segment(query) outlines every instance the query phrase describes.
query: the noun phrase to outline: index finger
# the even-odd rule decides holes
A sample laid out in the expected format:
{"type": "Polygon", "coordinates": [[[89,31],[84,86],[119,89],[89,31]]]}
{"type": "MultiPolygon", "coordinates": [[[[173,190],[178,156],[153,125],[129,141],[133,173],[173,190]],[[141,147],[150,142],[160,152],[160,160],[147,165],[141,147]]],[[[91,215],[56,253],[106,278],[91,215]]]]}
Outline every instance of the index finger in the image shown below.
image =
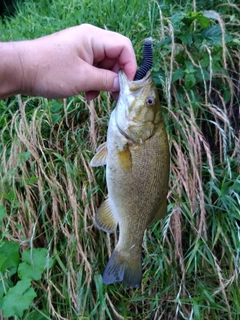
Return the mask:
{"type": "Polygon", "coordinates": [[[115,46],[111,47],[109,47],[109,51],[106,50],[108,50],[107,46],[105,49],[109,58],[117,58],[117,62],[119,66],[119,68],[122,68],[126,74],[131,81],[134,77],[136,73],[137,69],[137,65],[136,58],[133,47],[131,41],[127,38],[123,36],[121,36],[121,42],[118,42],[118,39],[115,40],[116,42],[115,46]]]}
{"type": "Polygon", "coordinates": [[[112,59],[116,61],[116,64],[120,66],[118,67],[123,69],[129,79],[132,80],[134,77],[137,70],[137,65],[136,58],[132,44],[130,39],[118,33],[110,31],[100,29],[102,34],[101,36],[92,38],[92,46],[94,57],[94,62],[98,63],[106,58],[112,59]]]}

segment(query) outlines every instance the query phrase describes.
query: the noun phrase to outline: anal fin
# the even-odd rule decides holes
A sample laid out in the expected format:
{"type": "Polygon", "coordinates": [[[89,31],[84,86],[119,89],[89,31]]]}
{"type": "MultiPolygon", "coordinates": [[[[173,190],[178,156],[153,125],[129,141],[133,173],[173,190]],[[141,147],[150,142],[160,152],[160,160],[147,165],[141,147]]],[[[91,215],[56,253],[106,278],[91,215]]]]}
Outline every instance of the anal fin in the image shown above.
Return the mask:
{"type": "Polygon", "coordinates": [[[117,221],[115,217],[112,209],[110,203],[109,198],[107,198],[101,205],[97,212],[96,216],[95,217],[95,222],[98,228],[103,230],[106,232],[113,232],[116,230],[118,222],[117,221]]]}

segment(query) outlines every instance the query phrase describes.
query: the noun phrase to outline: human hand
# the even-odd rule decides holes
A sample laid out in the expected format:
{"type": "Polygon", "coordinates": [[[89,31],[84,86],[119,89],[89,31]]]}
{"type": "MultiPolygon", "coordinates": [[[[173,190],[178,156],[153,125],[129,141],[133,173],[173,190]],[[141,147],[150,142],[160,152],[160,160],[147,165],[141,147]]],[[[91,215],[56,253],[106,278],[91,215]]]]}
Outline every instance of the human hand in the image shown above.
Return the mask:
{"type": "Polygon", "coordinates": [[[64,98],[78,94],[85,91],[87,100],[95,98],[99,93],[99,91],[110,91],[114,93],[115,99],[119,91],[118,72],[119,68],[123,68],[129,79],[133,79],[137,69],[136,59],[132,45],[129,39],[117,33],[101,29],[88,24],[82,24],[82,25],[66,29],[53,34],[36,39],[25,41],[13,42],[18,57],[21,83],[17,93],[21,93],[33,96],[41,96],[49,98],[64,98]]]}

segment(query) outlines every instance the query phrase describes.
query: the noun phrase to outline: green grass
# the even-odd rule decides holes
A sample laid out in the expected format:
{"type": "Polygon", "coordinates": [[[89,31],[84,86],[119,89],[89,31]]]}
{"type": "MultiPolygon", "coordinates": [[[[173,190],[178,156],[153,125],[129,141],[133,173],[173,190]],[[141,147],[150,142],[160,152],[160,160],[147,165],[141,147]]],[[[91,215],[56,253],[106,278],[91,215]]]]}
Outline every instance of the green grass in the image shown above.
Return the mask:
{"type": "MultiPolygon", "coordinates": [[[[110,254],[117,242],[117,234],[108,235],[96,229],[93,224],[94,212],[106,195],[105,168],[92,169],[89,164],[97,146],[106,139],[107,122],[115,104],[109,95],[104,93],[93,102],[86,102],[81,95],[65,100],[49,100],[41,98],[15,97],[0,101],[0,212],[1,240],[20,243],[20,257],[27,249],[46,248],[54,266],[47,266],[42,272],[41,280],[31,281],[31,287],[36,293],[36,297],[20,317],[16,315],[14,319],[193,319],[239,319],[240,309],[240,285],[239,281],[240,261],[240,184],[239,109],[240,91],[239,48],[240,44],[239,29],[240,11],[235,1],[219,6],[217,1],[182,2],[178,1],[136,1],[90,1],[42,0],[37,2],[27,1],[18,8],[18,14],[13,18],[0,22],[1,37],[4,41],[38,37],[77,24],[86,22],[127,35],[132,40],[140,65],[143,39],[152,35],[154,42],[154,80],[158,87],[164,113],[171,153],[171,172],[168,199],[168,215],[145,232],[143,244],[143,281],[140,289],[131,289],[120,283],[108,286],[102,285],[101,274],[110,254]],[[200,11],[205,9],[217,11],[204,16],[200,11]]],[[[2,296],[6,295],[9,289],[19,283],[18,262],[10,269],[3,272],[0,258],[0,310],[2,296]]]]}

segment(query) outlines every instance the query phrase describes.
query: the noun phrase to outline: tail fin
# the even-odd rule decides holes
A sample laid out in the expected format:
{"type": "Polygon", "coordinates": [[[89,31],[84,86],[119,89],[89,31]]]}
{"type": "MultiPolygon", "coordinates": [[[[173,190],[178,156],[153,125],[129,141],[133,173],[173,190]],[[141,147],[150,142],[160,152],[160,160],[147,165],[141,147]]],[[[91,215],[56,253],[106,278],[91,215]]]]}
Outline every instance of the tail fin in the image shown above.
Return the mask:
{"type": "Polygon", "coordinates": [[[141,250],[136,254],[132,255],[123,253],[115,249],[112,254],[108,262],[103,274],[103,284],[110,284],[123,281],[128,285],[135,288],[140,286],[142,277],[141,258],[141,250]]]}

